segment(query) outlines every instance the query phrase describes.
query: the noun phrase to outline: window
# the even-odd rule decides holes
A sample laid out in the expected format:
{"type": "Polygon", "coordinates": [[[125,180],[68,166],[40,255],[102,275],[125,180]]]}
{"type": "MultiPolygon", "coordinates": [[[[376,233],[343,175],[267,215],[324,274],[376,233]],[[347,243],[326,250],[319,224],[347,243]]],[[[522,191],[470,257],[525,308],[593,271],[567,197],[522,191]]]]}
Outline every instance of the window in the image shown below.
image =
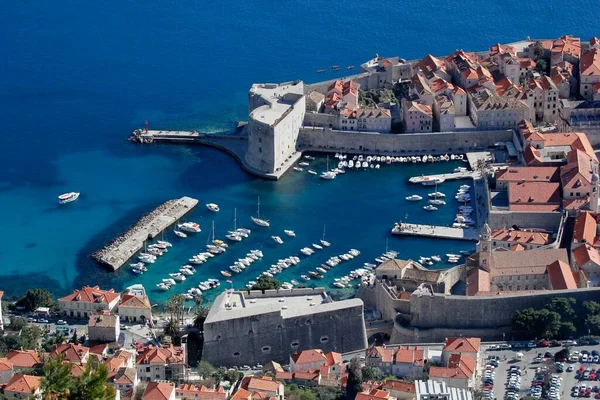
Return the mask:
{"type": "Polygon", "coordinates": [[[259,137],[259,143],[262,143],[262,138],[259,137]]]}
{"type": "Polygon", "coordinates": [[[299,346],[299,342],[298,341],[294,341],[291,343],[291,347],[293,348],[297,348],[299,346]]]}
{"type": "Polygon", "coordinates": [[[146,372],[149,373],[150,371],[150,367],[146,367],[146,372]]]}
{"type": "Polygon", "coordinates": [[[320,338],[320,342],[323,343],[327,343],[329,339],[328,338],[327,336],[323,336],[320,338]]]}
{"type": "Polygon", "coordinates": [[[234,352],[233,355],[233,357],[239,357],[240,355],[240,353],[238,352],[234,352]]]}
{"type": "Polygon", "coordinates": [[[262,153],[262,147],[259,147],[258,151],[259,149],[259,153],[262,153]]]}
{"type": "Polygon", "coordinates": [[[252,335],[253,334],[253,330],[249,330],[248,333],[248,335],[252,335]]]}
{"type": "Polygon", "coordinates": [[[271,347],[269,346],[266,346],[262,347],[262,352],[266,354],[270,353],[271,349],[271,347]]]}
{"type": "Polygon", "coordinates": [[[310,325],[312,323],[311,319],[307,319],[306,321],[306,325],[310,325]]]}

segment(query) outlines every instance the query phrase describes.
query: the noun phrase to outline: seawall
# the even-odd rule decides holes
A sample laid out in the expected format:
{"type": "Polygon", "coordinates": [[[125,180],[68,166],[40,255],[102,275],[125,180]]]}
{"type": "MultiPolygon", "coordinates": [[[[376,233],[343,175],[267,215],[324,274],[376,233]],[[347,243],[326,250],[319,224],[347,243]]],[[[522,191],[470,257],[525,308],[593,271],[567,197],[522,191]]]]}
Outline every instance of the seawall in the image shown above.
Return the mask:
{"type": "Polygon", "coordinates": [[[461,153],[484,149],[499,141],[512,141],[513,130],[491,131],[454,132],[411,134],[388,134],[340,131],[318,128],[305,127],[300,130],[298,141],[298,150],[305,151],[340,152],[387,155],[432,154],[461,153]]]}

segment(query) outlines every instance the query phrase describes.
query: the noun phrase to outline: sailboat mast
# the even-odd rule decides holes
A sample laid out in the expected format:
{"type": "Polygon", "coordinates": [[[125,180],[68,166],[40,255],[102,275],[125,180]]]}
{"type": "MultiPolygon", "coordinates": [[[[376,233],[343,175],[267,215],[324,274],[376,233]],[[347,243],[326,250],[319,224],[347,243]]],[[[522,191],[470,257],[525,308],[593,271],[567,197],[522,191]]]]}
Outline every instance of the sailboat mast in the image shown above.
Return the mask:
{"type": "Polygon", "coordinates": [[[325,240],[325,233],[326,225],[324,225],[323,234],[323,235],[322,239],[325,240]]]}
{"type": "Polygon", "coordinates": [[[237,208],[234,208],[234,231],[237,230],[237,208]]]}
{"type": "Polygon", "coordinates": [[[260,197],[258,197],[257,206],[257,218],[260,219],[260,197]]]}

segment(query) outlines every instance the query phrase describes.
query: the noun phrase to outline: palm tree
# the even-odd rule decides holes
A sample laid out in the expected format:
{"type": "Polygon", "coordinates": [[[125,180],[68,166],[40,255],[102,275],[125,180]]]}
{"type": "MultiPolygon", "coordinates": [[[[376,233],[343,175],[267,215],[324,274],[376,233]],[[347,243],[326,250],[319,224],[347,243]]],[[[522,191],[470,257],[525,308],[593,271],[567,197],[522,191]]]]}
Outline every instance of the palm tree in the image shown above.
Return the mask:
{"type": "Polygon", "coordinates": [[[197,309],[193,324],[195,328],[196,328],[201,331],[203,331],[203,327],[204,321],[205,321],[208,314],[208,308],[206,307],[201,307],[197,309]]]}
{"type": "Polygon", "coordinates": [[[166,307],[170,314],[171,320],[175,314],[176,319],[179,323],[183,323],[183,305],[185,299],[182,294],[176,294],[171,297],[167,303],[166,307]]]}
{"type": "Polygon", "coordinates": [[[203,299],[202,295],[203,294],[199,293],[194,296],[194,301],[196,310],[196,314],[198,314],[200,310],[203,299]]]}
{"type": "Polygon", "coordinates": [[[72,386],[71,367],[69,363],[65,363],[63,357],[61,356],[55,359],[50,359],[45,363],[43,368],[44,372],[44,376],[41,382],[41,388],[44,400],[49,399],[57,399],[65,398],[69,393],[69,388],[72,386]]]}
{"type": "Polygon", "coordinates": [[[164,327],[164,331],[163,329],[165,335],[173,337],[177,336],[177,335],[179,331],[179,325],[175,319],[171,318],[166,324],[164,327]]]}

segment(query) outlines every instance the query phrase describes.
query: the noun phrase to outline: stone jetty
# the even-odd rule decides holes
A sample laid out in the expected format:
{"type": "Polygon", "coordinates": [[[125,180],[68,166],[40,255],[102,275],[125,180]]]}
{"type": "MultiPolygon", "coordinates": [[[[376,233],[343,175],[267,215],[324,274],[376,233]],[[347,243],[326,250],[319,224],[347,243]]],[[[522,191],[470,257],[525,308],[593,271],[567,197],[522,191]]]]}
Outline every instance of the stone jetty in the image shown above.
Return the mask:
{"type": "Polygon", "coordinates": [[[395,235],[412,236],[435,238],[444,239],[465,240],[478,241],[478,233],[476,229],[470,228],[465,229],[442,226],[416,224],[396,222],[391,232],[395,235]]]}
{"type": "Polygon", "coordinates": [[[186,196],[179,199],[169,200],[141,218],[136,224],[124,233],[113,240],[101,249],[92,254],[90,257],[99,263],[107,266],[115,271],[125,263],[137,252],[144,247],[144,243],[148,240],[153,239],[163,231],[172,225],[194,208],[197,204],[199,200],[186,196]]]}

